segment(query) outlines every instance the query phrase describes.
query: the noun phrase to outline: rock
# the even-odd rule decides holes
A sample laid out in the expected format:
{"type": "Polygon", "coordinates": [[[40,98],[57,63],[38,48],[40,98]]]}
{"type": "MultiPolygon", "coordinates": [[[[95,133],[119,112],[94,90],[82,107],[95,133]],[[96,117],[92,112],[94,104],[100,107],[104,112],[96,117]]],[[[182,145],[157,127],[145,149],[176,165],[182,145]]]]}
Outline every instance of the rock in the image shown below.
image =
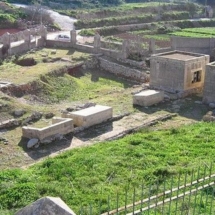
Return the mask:
{"type": "Polygon", "coordinates": [[[40,199],[39,199],[31,204],[27,206],[15,213],[15,215],[32,215],[36,214],[47,215],[75,215],[75,214],[60,198],[48,197],[44,197],[40,199]]]}
{"type": "Polygon", "coordinates": [[[13,114],[14,114],[14,116],[18,117],[22,116],[25,112],[25,111],[21,109],[19,110],[15,110],[13,114]]]}
{"type": "Polygon", "coordinates": [[[70,107],[68,107],[67,109],[66,107],[66,111],[71,112],[75,110],[74,108],[70,107]]]}
{"type": "Polygon", "coordinates": [[[56,54],[57,50],[55,48],[53,51],[52,49],[50,53],[52,54],[56,54]]]}
{"type": "Polygon", "coordinates": [[[54,142],[54,138],[50,137],[52,138],[48,138],[41,140],[42,145],[43,144],[48,144],[52,142],[53,140],[54,142]]]}
{"type": "Polygon", "coordinates": [[[38,145],[39,140],[36,138],[32,138],[34,139],[30,139],[27,144],[27,148],[31,148],[35,146],[37,143],[38,145]]]}
{"type": "Polygon", "coordinates": [[[32,120],[39,120],[42,116],[43,114],[40,112],[34,112],[31,116],[32,120]]]}
{"type": "Polygon", "coordinates": [[[47,119],[51,119],[50,118],[54,117],[54,114],[50,112],[51,113],[47,113],[43,116],[47,119]]]}
{"type": "Polygon", "coordinates": [[[209,107],[214,109],[215,107],[215,103],[209,103],[209,107]]]}
{"type": "Polygon", "coordinates": [[[193,103],[198,104],[202,104],[202,101],[196,101],[193,103]]]}
{"type": "Polygon", "coordinates": [[[170,97],[169,96],[165,94],[164,96],[164,100],[170,100],[170,97]]]}
{"type": "Polygon", "coordinates": [[[55,137],[56,140],[61,140],[65,139],[63,135],[61,134],[56,134],[55,137]]]}

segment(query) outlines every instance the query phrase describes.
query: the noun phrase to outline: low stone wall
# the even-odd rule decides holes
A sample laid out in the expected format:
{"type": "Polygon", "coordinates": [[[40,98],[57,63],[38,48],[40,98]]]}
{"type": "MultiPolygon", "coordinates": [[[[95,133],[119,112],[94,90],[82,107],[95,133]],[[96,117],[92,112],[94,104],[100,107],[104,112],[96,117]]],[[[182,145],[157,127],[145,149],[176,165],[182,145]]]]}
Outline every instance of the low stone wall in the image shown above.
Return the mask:
{"type": "Polygon", "coordinates": [[[26,52],[26,51],[30,50],[30,45],[27,43],[23,41],[22,43],[17,44],[13,46],[9,49],[9,55],[14,55],[26,52]]]}
{"type": "Polygon", "coordinates": [[[175,36],[171,38],[172,42],[172,49],[175,50],[190,52],[205,54],[211,54],[212,50],[215,46],[215,38],[198,38],[192,39],[194,38],[181,37],[177,37],[175,36]]]}
{"type": "Polygon", "coordinates": [[[31,138],[36,138],[40,140],[50,137],[57,134],[66,134],[72,132],[74,127],[73,126],[73,120],[68,118],[60,118],[54,117],[52,120],[52,125],[42,128],[27,127],[27,126],[22,127],[22,136],[30,139],[31,138]]]}
{"type": "Polygon", "coordinates": [[[149,80],[149,76],[146,73],[139,70],[130,68],[113,62],[111,62],[105,59],[100,57],[99,59],[98,57],[100,68],[101,68],[118,76],[128,78],[130,79],[141,83],[146,82],[149,80]]]}

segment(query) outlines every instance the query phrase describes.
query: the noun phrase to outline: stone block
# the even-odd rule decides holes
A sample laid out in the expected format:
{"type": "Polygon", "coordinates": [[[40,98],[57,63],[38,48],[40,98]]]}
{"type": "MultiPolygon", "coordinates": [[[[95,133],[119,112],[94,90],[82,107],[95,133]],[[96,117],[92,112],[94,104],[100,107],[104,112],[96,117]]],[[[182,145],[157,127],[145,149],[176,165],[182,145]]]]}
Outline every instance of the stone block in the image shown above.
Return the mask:
{"type": "Polygon", "coordinates": [[[79,126],[89,127],[90,126],[101,123],[111,118],[112,118],[113,113],[112,112],[112,107],[97,105],[95,105],[95,106],[84,109],[77,111],[61,115],[64,117],[73,119],[74,125],[79,126]]]}
{"type": "Polygon", "coordinates": [[[22,127],[22,136],[28,138],[37,138],[40,140],[42,140],[51,136],[58,134],[67,134],[73,131],[73,121],[72,119],[68,119],[55,117],[52,120],[52,125],[42,128],[27,127],[27,126],[22,127]]]}
{"type": "Polygon", "coordinates": [[[133,96],[133,104],[143,106],[150,106],[156,104],[160,102],[164,99],[164,92],[162,91],[150,90],[146,90],[144,91],[143,91],[134,95],[133,96]]]}

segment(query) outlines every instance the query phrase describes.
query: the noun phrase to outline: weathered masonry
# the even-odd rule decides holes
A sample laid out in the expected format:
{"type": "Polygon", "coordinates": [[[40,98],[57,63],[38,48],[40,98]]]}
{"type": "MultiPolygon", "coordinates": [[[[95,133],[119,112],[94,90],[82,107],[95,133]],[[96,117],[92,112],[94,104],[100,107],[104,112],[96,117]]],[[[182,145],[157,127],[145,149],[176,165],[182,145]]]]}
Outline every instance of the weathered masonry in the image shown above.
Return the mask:
{"type": "Polygon", "coordinates": [[[160,102],[164,99],[164,93],[163,91],[149,90],[145,90],[141,92],[134,95],[133,96],[133,104],[143,106],[150,106],[156,104],[160,102]]]}
{"type": "Polygon", "coordinates": [[[72,118],[74,123],[74,125],[79,126],[89,127],[90,126],[101,123],[111,118],[113,113],[112,107],[105,106],[99,105],[95,105],[95,106],[84,109],[77,111],[69,113],[64,114],[63,112],[62,117],[67,118],[72,118]]]}
{"type": "Polygon", "coordinates": [[[194,53],[175,51],[163,53],[161,54],[153,55],[150,60],[150,87],[157,89],[161,89],[170,92],[180,92],[191,91],[195,89],[200,89],[204,86],[205,72],[205,67],[209,62],[209,55],[205,55],[194,53]]]}
{"type": "Polygon", "coordinates": [[[213,62],[207,65],[206,66],[205,82],[204,86],[203,95],[203,102],[206,103],[215,103],[215,62],[213,62]]]}
{"type": "Polygon", "coordinates": [[[52,125],[42,128],[29,127],[27,126],[22,127],[22,136],[28,138],[38,138],[39,140],[43,140],[57,134],[67,134],[73,131],[73,120],[71,119],[66,118],[54,117],[52,120],[52,125]]]}

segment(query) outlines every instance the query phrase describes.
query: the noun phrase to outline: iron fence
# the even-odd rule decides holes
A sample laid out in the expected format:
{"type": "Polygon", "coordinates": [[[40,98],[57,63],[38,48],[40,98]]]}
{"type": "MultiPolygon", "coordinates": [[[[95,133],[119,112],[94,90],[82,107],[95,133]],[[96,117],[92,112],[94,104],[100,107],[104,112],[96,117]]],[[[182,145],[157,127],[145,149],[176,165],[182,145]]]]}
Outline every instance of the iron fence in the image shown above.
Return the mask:
{"type": "Polygon", "coordinates": [[[215,182],[215,174],[213,174],[213,164],[208,165],[204,165],[204,167],[199,167],[195,172],[194,170],[179,174],[178,177],[174,176],[170,177],[159,178],[155,184],[146,186],[142,183],[140,186],[136,186],[131,189],[125,189],[125,193],[116,193],[116,197],[108,196],[106,201],[99,201],[96,206],[92,204],[86,207],[82,206],[79,212],[80,215],[150,215],[154,214],[159,215],[205,215],[211,215],[215,214],[215,203],[214,198],[215,192],[214,188],[215,182]]]}

